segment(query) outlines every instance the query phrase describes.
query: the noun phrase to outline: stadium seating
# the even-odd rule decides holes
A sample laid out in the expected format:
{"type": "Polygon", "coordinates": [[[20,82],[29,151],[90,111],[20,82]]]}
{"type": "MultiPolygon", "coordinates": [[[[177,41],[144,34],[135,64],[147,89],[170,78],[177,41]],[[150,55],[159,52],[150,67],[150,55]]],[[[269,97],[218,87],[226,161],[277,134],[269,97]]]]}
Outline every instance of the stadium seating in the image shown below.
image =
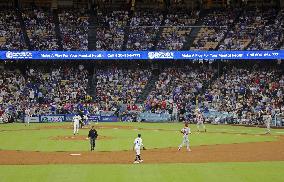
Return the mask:
{"type": "Polygon", "coordinates": [[[0,14],[0,49],[3,50],[26,50],[27,48],[26,44],[25,43],[19,20],[17,16],[16,15],[16,11],[11,9],[1,9],[0,14]]]}
{"type": "Polygon", "coordinates": [[[195,24],[196,20],[198,17],[197,13],[193,11],[194,12],[188,13],[184,12],[180,11],[182,12],[178,12],[175,14],[167,14],[165,18],[165,24],[159,42],[158,40],[157,49],[160,50],[180,50],[184,47],[183,46],[186,41],[186,37],[190,34],[191,30],[191,28],[186,26],[191,26],[195,24]]]}
{"type": "Polygon", "coordinates": [[[131,32],[128,37],[127,48],[127,50],[148,50],[153,49],[155,40],[161,24],[163,19],[163,14],[157,11],[153,11],[148,10],[148,11],[136,11],[130,21],[130,32],[131,32]]]}
{"type": "Polygon", "coordinates": [[[125,31],[127,23],[129,20],[129,15],[128,11],[112,11],[108,12],[98,12],[98,17],[99,27],[97,30],[97,40],[96,45],[97,50],[121,50],[123,45],[125,35],[125,31]]]}
{"type": "Polygon", "coordinates": [[[34,50],[56,50],[58,49],[57,40],[55,34],[55,25],[53,21],[52,22],[52,17],[51,13],[47,10],[39,9],[24,9],[22,15],[26,28],[29,39],[34,50]]]}
{"type": "Polygon", "coordinates": [[[151,75],[151,71],[148,69],[142,69],[134,68],[130,69],[118,67],[110,67],[112,68],[100,69],[97,70],[97,81],[96,90],[97,100],[100,104],[100,109],[109,111],[117,108],[119,104],[134,104],[139,95],[141,94],[148,80],[151,75]]]}
{"type": "Polygon", "coordinates": [[[211,12],[201,20],[203,25],[208,27],[202,27],[197,36],[191,48],[193,50],[215,50],[220,42],[222,41],[230,28],[233,24],[239,12],[236,10],[215,10],[211,12]]]}
{"type": "Polygon", "coordinates": [[[89,16],[87,10],[83,9],[79,9],[69,10],[64,9],[59,12],[58,17],[59,15],[60,28],[63,40],[63,49],[66,50],[88,50],[88,34],[89,26],[88,28],[89,22],[88,23],[89,16]]]}

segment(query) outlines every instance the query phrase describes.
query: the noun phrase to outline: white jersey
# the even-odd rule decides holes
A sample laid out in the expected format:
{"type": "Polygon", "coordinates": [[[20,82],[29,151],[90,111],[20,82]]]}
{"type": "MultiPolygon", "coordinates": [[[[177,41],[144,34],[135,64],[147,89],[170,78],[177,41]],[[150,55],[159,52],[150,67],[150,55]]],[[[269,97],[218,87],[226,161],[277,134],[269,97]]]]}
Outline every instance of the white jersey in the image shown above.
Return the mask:
{"type": "Polygon", "coordinates": [[[30,116],[31,114],[31,113],[30,109],[26,109],[25,111],[25,115],[30,116]]]}
{"type": "Polygon", "coordinates": [[[263,115],[263,119],[265,124],[268,125],[272,122],[272,118],[271,115],[263,115]]]}
{"type": "Polygon", "coordinates": [[[198,114],[196,119],[198,124],[203,124],[203,119],[202,114],[198,114]]]}
{"type": "Polygon", "coordinates": [[[73,118],[74,125],[79,125],[79,120],[80,122],[81,118],[78,114],[78,117],[76,114],[73,118]]]}
{"type": "Polygon", "coordinates": [[[188,137],[189,134],[191,134],[190,128],[189,127],[185,127],[180,131],[182,132],[184,137],[188,137]]]}
{"type": "Polygon", "coordinates": [[[88,116],[86,115],[84,115],[83,118],[84,120],[88,120],[88,116]]]}
{"type": "Polygon", "coordinates": [[[134,148],[136,149],[140,149],[143,145],[142,140],[143,139],[138,137],[134,140],[134,146],[135,144],[134,148]]]}

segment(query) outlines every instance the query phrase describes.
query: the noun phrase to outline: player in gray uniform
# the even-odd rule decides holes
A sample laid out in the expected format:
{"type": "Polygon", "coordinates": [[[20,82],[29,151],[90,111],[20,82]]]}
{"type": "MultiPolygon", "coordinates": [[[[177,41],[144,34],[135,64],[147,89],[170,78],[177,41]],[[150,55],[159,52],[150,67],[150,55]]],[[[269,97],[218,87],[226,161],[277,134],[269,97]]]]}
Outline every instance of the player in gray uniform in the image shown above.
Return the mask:
{"type": "Polygon", "coordinates": [[[272,121],[272,117],[270,113],[268,112],[264,115],[263,116],[263,120],[265,124],[266,128],[266,130],[265,134],[270,134],[270,125],[272,121]]]}
{"type": "Polygon", "coordinates": [[[189,146],[189,140],[188,135],[191,134],[190,128],[188,127],[188,123],[185,123],[185,127],[181,129],[181,133],[183,134],[183,140],[181,144],[179,145],[178,150],[181,150],[182,146],[186,146],[187,147],[187,151],[191,151],[191,150],[189,146]]]}
{"type": "Polygon", "coordinates": [[[199,111],[197,111],[196,118],[197,124],[197,128],[198,132],[200,132],[200,128],[202,127],[205,133],[206,131],[206,129],[204,123],[204,119],[202,113],[199,111]]]}

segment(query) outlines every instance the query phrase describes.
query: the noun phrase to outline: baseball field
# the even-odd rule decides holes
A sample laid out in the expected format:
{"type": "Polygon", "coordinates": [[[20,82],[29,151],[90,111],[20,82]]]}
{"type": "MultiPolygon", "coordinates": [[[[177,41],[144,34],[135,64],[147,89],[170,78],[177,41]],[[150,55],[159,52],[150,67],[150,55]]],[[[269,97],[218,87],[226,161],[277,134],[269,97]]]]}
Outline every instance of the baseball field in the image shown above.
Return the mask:
{"type": "Polygon", "coordinates": [[[89,128],[81,129],[79,135],[73,136],[72,123],[50,123],[48,124],[32,124],[28,126],[21,124],[0,124],[0,182],[49,182],[110,181],[133,181],[137,182],[144,181],[208,181],[213,182],[258,181],[271,181],[276,182],[284,181],[284,130],[278,129],[272,129],[271,135],[264,135],[264,128],[238,126],[218,125],[206,125],[207,132],[198,133],[195,125],[190,125],[192,132],[190,136],[191,152],[187,152],[184,147],[180,152],[176,149],[182,141],[180,130],[184,125],[180,123],[105,123],[93,124],[97,130],[99,135],[96,145],[95,151],[91,152],[87,137],[89,128]],[[142,151],[143,164],[133,164],[135,154],[132,150],[133,142],[139,132],[142,136],[143,142],[147,150],[142,151]]]}

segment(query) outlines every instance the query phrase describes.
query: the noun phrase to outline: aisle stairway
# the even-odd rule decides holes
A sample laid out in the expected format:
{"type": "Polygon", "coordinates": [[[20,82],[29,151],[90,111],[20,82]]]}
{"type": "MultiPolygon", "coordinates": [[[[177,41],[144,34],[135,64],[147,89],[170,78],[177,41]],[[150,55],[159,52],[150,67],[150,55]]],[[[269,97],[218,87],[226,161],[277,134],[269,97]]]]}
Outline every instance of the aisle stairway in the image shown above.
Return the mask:
{"type": "Polygon", "coordinates": [[[163,19],[161,23],[161,27],[160,25],[159,30],[157,34],[156,35],[154,43],[153,50],[157,50],[157,46],[161,37],[162,33],[164,29],[166,16],[167,14],[166,10],[164,13],[163,11],[163,19]]]}
{"type": "Polygon", "coordinates": [[[145,87],[144,89],[138,98],[137,97],[136,103],[142,104],[147,98],[150,93],[155,87],[155,84],[157,80],[158,82],[160,72],[159,72],[158,68],[154,68],[153,70],[152,68],[152,74],[148,81],[148,82],[145,87]]]}
{"type": "Polygon", "coordinates": [[[205,12],[201,11],[199,15],[199,17],[195,24],[194,23],[194,27],[191,30],[190,34],[187,36],[186,41],[184,45],[182,50],[190,50],[190,47],[192,47],[193,43],[197,36],[201,28],[202,24],[202,18],[206,16],[208,14],[205,12]]]}
{"type": "Polygon", "coordinates": [[[21,10],[16,10],[17,17],[20,22],[21,30],[22,30],[24,39],[26,44],[28,48],[28,50],[33,50],[33,47],[32,46],[29,38],[27,32],[24,21],[23,19],[21,10]]]}
{"type": "Polygon", "coordinates": [[[127,23],[127,25],[124,30],[125,34],[124,35],[124,39],[122,47],[122,49],[124,52],[127,48],[127,44],[129,36],[130,30],[130,25],[132,17],[134,12],[132,11],[130,11],[129,15],[129,19],[127,23]]]}
{"type": "Polygon", "coordinates": [[[90,11],[89,25],[88,40],[88,50],[96,50],[96,44],[97,28],[97,21],[98,23],[97,17],[97,13],[94,9],[90,11]]]}
{"type": "Polygon", "coordinates": [[[60,24],[58,14],[58,12],[55,8],[52,13],[53,13],[53,20],[55,24],[55,30],[57,41],[57,45],[59,46],[58,49],[59,51],[63,51],[63,42],[61,33],[60,28],[60,24]]]}
{"type": "Polygon", "coordinates": [[[92,72],[89,73],[88,80],[87,93],[93,98],[97,97],[96,96],[96,88],[97,84],[96,73],[96,68],[94,67],[92,67],[90,71],[92,72]]]}

